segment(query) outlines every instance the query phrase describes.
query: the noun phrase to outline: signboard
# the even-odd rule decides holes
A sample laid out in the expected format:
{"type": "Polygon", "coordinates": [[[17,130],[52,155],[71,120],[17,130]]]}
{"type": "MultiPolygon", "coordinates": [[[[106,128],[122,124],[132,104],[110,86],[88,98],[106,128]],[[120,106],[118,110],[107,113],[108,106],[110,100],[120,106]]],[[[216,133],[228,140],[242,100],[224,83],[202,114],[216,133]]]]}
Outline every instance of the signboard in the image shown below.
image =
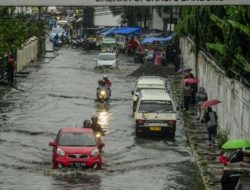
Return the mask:
{"type": "Polygon", "coordinates": [[[250,5],[250,0],[0,0],[0,6],[180,6],[187,5],[185,6],[198,5],[250,5]]]}

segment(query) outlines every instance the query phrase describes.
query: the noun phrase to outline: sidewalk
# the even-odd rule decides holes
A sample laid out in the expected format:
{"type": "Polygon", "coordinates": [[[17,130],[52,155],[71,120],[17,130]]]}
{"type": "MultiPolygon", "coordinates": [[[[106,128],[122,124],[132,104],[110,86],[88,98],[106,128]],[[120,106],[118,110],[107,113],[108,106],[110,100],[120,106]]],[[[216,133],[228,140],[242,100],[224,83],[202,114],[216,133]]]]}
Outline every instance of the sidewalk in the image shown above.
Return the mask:
{"type": "MultiPolygon", "coordinates": [[[[220,180],[222,175],[223,165],[218,162],[217,158],[220,154],[220,149],[216,146],[212,148],[208,146],[208,133],[206,128],[204,124],[200,124],[197,120],[197,118],[194,107],[190,107],[190,111],[186,112],[186,111],[179,110],[180,118],[183,123],[184,129],[194,157],[197,165],[199,169],[201,176],[203,182],[206,190],[221,190],[221,185],[220,180]]],[[[172,75],[168,76],[168,78],[172,85],[174,97],[176,103],[182,101],[182,92],[183,86],[182,82],[183,75],[173,73],[172,75]]]]}

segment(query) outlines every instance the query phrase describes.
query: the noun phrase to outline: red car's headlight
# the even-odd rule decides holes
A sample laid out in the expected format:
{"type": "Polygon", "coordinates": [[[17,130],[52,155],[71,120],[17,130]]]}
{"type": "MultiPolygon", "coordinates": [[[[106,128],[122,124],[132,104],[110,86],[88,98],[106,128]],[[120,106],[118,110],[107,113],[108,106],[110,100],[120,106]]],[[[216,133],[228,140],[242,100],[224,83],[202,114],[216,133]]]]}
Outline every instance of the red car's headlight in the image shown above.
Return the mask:
{"type": "Polygon", "coordinates": [[[89,154],[94,157],[99,155],[99,151],[96,147],[94,150],[91,150],[93,151],[89,154]]]}
{"type": "Polygon", "coordinates": [[[65,152],[60,148],[57,149],[57,154],[60,156],[64,156],[65,154],[65,152]]]}

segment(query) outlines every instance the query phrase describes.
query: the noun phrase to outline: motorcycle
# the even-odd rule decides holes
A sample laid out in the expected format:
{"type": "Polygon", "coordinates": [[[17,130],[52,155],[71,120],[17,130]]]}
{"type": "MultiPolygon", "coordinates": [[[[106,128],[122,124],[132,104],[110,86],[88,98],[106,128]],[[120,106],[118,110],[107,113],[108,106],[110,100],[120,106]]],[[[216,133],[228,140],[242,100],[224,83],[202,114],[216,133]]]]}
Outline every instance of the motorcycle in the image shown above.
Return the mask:
{"type": "Polygon", "coordinates": [[[54,46],[55,50],[57,50],[61,48],[63,44],[62,40],[61,39],[57,39],[59,40],[56,40],[54,46]]]}
{"type": "Polygon", "coordinates": [[[109,89],[105,87],[100,87],[102,88],[97,88],[97,100],[100,102],[108,102],[110,99],[110,89],[109,89]]]}
{"type": "Polygon", "coordinates": [[[101,137],[102,137],[102,133],[100,132],[96,132],[95,135],[98,146],[100,151],[102,151],[102,150],[105,145],[102,140],[101,137]]]}

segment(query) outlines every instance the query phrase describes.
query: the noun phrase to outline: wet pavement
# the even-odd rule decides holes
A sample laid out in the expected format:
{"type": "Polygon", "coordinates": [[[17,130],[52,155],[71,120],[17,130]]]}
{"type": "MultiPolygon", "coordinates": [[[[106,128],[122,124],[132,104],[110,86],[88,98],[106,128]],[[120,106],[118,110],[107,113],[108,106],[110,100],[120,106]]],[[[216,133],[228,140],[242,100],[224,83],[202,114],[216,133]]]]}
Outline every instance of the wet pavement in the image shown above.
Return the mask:
{"type": "Polygon", "coordinates": [[[134,131],[134,121],[132,115],[131,91],[134,87],[136,78],[128,75],[137,68],[132,59],[121,55],[118,70],[94,70],[95,63],[93,60],[97,52],[85,52],[75,49],[66,48],[59,51],[57,56],[50,61],[46,60],[38,66],[31,68],[30,74],[25,78],[18,79],[18,85],[0,99],[0,189],[23,189],[27,190],[42,189],[106,189],[123,190],[127,189],[146,190],[150,189],[185,190],[201,189],[197,186],[197,169],[181,123],[178,122],[175,141],[164,139],[150,139],[136,138],[134,131]],[[89,119],[94,113],[98,113],[101,125],[108,131],[103,139],[106,144],[103,155],[105,163],[102,170],[97,171],[89,170],[78,172],[55,172],[51,170],[51,157],[52,148],[47,145],[56,135],[59,129],[67,126],[80,127],[84,119],[89,119]],[[95,102],[95,98],[97,82],[104,74],[108,74],[113,83],[112,88],[112,101],[110,105],[103,106],[95,102]]]}

